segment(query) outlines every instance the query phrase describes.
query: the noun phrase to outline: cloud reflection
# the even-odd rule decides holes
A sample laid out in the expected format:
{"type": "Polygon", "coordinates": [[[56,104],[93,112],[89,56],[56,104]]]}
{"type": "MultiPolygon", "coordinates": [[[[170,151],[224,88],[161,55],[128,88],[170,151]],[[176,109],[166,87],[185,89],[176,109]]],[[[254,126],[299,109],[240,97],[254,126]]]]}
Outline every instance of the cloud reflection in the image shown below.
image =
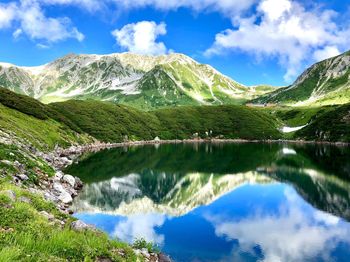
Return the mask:
{"type": "Polygon", "coordinates": [[[272,214],[264,212],[257,212],[251,216],[242,220],[226,219],[222,216],[206,215],[206,219],[212,223],[215,229],[215,234],[219,237],[223,237],[230,240],[237,239],[240,246],[239,250],[234,250],[232,256],[237,258],[237,253],[249,253],[254,256],[254,249],[258,246],[262,251],[264,255],[265,261],[303,261],[307,258],[329,261],[332,253],[340,241],[350,244],[350,230],[341,226],[342,221],[336,217],[320,211],[312,209],[304,203],[293,189],[287,189],[283,192],[287,201],[280,207],[278,212],[272,214]]]}
{"type": "Polygon", "coordinates": [[[134,215],[127,217],[121,221],[116,224],[114,231],[112,234],[113,237],[116,237],[124,241],[131,243],[136,239],[143,238],[161,246],[164,242],[164,235],[158,234],[156,232],[156,228],[162,226],[166,220],[166,216],[161,214],[141,214],[139,215],[134,215]]]}

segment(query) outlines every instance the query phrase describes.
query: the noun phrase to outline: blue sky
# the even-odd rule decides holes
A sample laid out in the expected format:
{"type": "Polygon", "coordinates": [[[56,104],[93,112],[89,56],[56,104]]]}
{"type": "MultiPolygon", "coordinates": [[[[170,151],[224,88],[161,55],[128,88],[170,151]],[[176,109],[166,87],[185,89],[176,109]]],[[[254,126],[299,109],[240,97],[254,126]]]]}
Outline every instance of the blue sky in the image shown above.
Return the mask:
{"type": "Polygon", "coordinates": [[[44,64],[68,53],[106,54],[116,52],[130,51],[136,53],[157,55],[172,52],[184,53],[203,63],[210,64],[223,73],[246,85],[264,84],[285,85],[290,83],[308,66],[317,61],[333,56],[350,49],[350,5],[349,1],[333,0],[329,1],[321,0],[315,1],[275,0],[134,0],[0,0],[0,61],[29,66],[44,64]]]}

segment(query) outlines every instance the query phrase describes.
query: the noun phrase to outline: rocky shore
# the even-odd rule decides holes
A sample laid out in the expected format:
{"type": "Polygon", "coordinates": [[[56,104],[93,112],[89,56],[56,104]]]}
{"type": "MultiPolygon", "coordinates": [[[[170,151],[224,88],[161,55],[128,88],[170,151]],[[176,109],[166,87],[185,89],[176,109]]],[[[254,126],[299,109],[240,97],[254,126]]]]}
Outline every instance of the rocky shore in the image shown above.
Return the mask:
{"type": "MultiPolygon", "coordinates": [[[[79,193],[79,192],[83,187],[83,183],[78,177],[74,177],[63,172],[64,168],[72,164],[75,159],[85,152],[93,152],[105,149],[122,146],[148,144],[155,143],[152,141],[142,141],[138,142],[109,144],[110,143],[98,143],[81,146],[72,146],[66,149],[59,148],[57,147],[53,152],[47,153],[40,152],[31,147],[25,148],[30,151],[37,157],[39,157],[46,161],[55,171],[55,175],[52,177],[42,174],[37,185],[33,184],[28,187],[28,190],[33,193],[42,195],[46,200],[55,204],[60,211],[68,215],[72,215],[73,211],[71,207],[73,200],[79,193]]],[[[171,262],[171,259],[166,255],[162,253],[156,253],[150,252],[145,248],[140,249],[134,249],[135,253],[143,257],[145,261],[156,262],[171,262]]],[[[77,231],[90,230],[97,230],[94,226],[87,224],[80,220],[76,220],[69,225],[72,229],[77,231]]],[[[42,212],[43,216],[53,223],[60,225],[62,227],[66,225],[67,221],[55,219],[52,215],[46,212],[42,212]]],[[[25,170],[20,169],[22,174],[14,176],[14,183],[20,185],[29,179],[25,174],[25,170]]],[[[102,261],[107,262],[112,260],[105,259],[102,261]]],[[[20,165],[18,162],[14,164],[20,165]]]]}

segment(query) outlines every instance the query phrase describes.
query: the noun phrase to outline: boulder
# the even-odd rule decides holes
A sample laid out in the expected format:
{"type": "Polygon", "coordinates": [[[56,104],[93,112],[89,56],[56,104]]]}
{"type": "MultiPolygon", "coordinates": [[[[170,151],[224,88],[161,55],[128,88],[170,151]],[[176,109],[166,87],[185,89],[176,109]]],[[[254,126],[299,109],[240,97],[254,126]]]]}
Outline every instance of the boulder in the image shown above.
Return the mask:
{"type": "Polygon", "coordinates": [[[65,191],[62,191],[58,198],[59,200],[65,204],[66,204],[72,203],[73,200],[71,196],[68,192],[64,190],[65,191]]]}
{"type": "Polygon", "coordinates": [[[62,181],[66,182],[67,183],[71,186],[74,187],[75,185],[75,178],[73,176],[69,175],[64,175],[62,179],[62,181]]]}
{"type": "Polygon", "coordinates": [[[78,220],[71,223],[71,228],[74,230],[79,231],[88,230],[90,229],[95,230],[95,227],[91,225],[89,225],[80,220],[78,220]]]}
{"type": "Polygon", "coordinates": [[[55,173],[54,180],[57,181],[58,180],[59,181],[63,178],[64,174],[63,172],[59,171],[55,173]]]}
{"type": "Polygon", "coordinates": [[[32,203],[31,199],[27,198],[28,197],[21,196],[19,199],[20,202],[27,203],[32,203]]]}
{"type": "Polygon", "coordinates": [[[61,192],[65,191],[64,187],[58,182],[54,182],[53,185],[53,189],[58,192],[61,193],[61,192]]]}
{"type": "Polygon", "coordinates": [[[20,180],[25,181],[29,180],[29,177],[27,175],[23,174],[20,174],[17,176],[20,180]]]}
{"type": "Polygon", "coordinates": [[[83,183],[80,178],[76,177],[75,178],[75,183],[74,188],[77,189],[81,189],[83,187],[83,183]]]}
{"type": "Polygon", "coordinates": [[[4,190],[5,195],[9,197],[11,200],[11,201],[15,201],[16,199],[16,195],[14,191],[10,190],[6,190],[5,192],[4,190]]]}
{"type": "Polygon", "coordinates": [[[48,220],[51,221],[55,219],[54,215],[50,214],[45,211],[43,211],[39,212],[39,213],[48,220]]]}
{"type": "Polygon", "coordinates": [[[44,198],[49,201],[54,202],[58,202],[59,200],[57,197],[50,193],[46,192],[44,195],[44,198]]]}

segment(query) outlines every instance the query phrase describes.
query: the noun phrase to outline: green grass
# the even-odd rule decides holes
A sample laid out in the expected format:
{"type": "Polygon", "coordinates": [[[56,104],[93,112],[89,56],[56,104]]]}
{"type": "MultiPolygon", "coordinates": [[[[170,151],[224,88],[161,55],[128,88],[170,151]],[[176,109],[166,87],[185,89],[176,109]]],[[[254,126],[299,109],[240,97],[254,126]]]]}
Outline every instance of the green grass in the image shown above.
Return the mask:
{"type": "Polygon", "coordinates": [[[319,141],[344,142],[350,142],[350,104],[344,104],[346,105],[305,107],[281,107],[262,109],[261,110],[273,116],[278,119],[281,125],[285,125],[293,127],[304,125],[308,125],[300,130],[289,134],[285,134],[283,138],[290,139],[301,139],[319,141]]]}
{"type": "Polygon", "coordinates": [[[33,193],[25,188],[31,183],[36,183],[38,179],[42,179],[46,176],[52,176],[54,171],[40,160],[14,146],[0,144],[0,160],[6,160],[11,162],[0,166],[0,261],[90,261],[94,261],[98,258],[108,257],[114,261],[136,261],[136,258],[131,248],[126,244],[117,241],[111,240],[103,233],[96,231],[86,231],[78,232],[71,229],[70,224],[74,219],[60,212],[53,203],[45,201],[42,196],[33,193]],[[12,184],[12,176],[19,173],[18,167],[14,165],[15,160],[20,163],[26,174],[29,174],[30,180],[24,183],[23,187],[12,184]],[[56,221],[50,221],[39,212],[44,211],[53,215],[56,221]],[[56,220],[66,220],[66,224],[63,228],[56,220]],[[15,199],[10,199],[8,192],[11,191],[15,193],[15,199]],[[29,203],[20,201],[25,197],[29,203]],[[121,251],[126,255],[122,256],[117,251],[121,251]],[[32,179],[32,174],[37,180],[32,179]]]}
{"type": "Polygon", "coordinates": [[[66,218],[67,222],[65,227],[61,228],[59,224],[53,223],[39,213],[41,211],[49,212],[59,219],[65,218],[53,205],[45,201],[40,197],[32,194],[25,190],[0,181],[0,228],[4,230],[0,234],[0,261],[95,261],[96,258],[108,257],[115,261],[135,261],[136,257],[130,247],[126,244],[108,239],[108,236],[100,232],[87,231],[79,232],[70,229],[69,224],[72,218],[66,218]],[[13,190],[16,194],[17,200],[13,201],[4,194],[9,189],[13,190]],[[20,196],[25,196],[30,199],[33,203],[25,203],[18,200],[20,196]],[[118,253],[119,249],[124,252],[125,256],[121,257],[118,253]]]}
{"type": "Polygon", "coordinates": [[[273,103],[281,105],[289,105],[291,106],[299,102],[303,106],[319,106],[326,105],[345,104],[350,102],[349,90],[350,84],[349,80],[350,70],[343,64],[339,61],[343,59],[347,56],[349,56],[349,51],[339,56],[322,61],[310,67],[302,74],[306,76],[298,79],[296,84],[291,89],[291,86],[280,89],[266,95],[256,98],[251,102],[260,104],[269,103],[273,103]],[[335,69],[331,67],[337,67],[342,68],[342,76],[333,75],[329,76],[329,72],[335,69]]]}
{"type": "Polygon", "coordinates": [[[337,142],[350,142],[350,104],[347,104],[338,106],[328,107],[327,108],[323,107],[321,111],[313,117],[311,122],[308,126],[297,132],[296,131],[295,137],[310,140],[323,140],[337,142]]]}
{"type": "Polygon", "coordinates": [[[143,238],[139,238],[141,239],[136,239],[133,244],[133,248],[137,249],[141,249],[145,248],[150,253],[160,253],[160,251],[157,245],[152,242],[148,242],[143,238]]]}
{"type": "Polygon", "coordinates": [[[86,135],[73,131],[72,128],[78,131],[80,130],[76,126],[62,115],[34,99],[26,96],[16,94],[8,90],[0,88],[0,130],[20,139],[24,143],[28,143],[35,147],[44,151],[50,151],[57,145],[64,147],[74,144],[81,144],[89,142],[93,140],[86,135]]]}
{"type": "Polygon", "coordinates": [[[206,132],[212,131],[212,136],[221,136],[227,138],[258,139],[269,138],[276,138],[280,135],[277,129],[277,122],[270,116],[261,111],[242,106],[188,106],[164,109],[148,112],[144,112],[130,107],[104,102],[91,101],[69,101],[50,105],[54,110],[59,112],[85,132],[94,137],[102,141],[111,142],[117,142],[122,141],[125,136],[132,140],[146,140],[153,139],[157,136],[163,139],[186,139],[191,138],[194,133],[198,133],[200,137],[206,138],[206,132]]]}

